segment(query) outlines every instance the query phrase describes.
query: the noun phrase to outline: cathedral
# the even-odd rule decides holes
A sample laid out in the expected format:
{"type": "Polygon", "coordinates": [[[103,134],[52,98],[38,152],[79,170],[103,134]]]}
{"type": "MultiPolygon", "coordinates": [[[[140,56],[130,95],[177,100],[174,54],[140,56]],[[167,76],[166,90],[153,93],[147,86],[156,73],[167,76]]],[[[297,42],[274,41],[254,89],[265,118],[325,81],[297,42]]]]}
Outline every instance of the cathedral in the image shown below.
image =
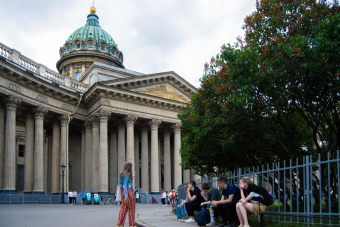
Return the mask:
{"type": "Polygon", "coordinates": [[[54,71],[0,42],[0,191],[6,193],[60,194],[63,184],[66,191],[75,190],[88,190],[94,193],[115,194],[118,181],[118,175],[126,161],[132,161],[135,173],[134,186],[152,194],[158,194],[162,189],[169,190],[194,178],[193,173],[182,168],[180,152],[181,142],[180,121],[177,116],[183,106],[189,104],[191,95],[198,90],[173,71],[150,74],[145,74],[124,68],[124,55],[110,35],[100,27],[99,20],[95,7],[91,6],[85,25],[71,33],[59,50],[60,58],[56,64],[58,72],[54,71]],[[63,172],[61,166],[66,166],[63,172]]]}

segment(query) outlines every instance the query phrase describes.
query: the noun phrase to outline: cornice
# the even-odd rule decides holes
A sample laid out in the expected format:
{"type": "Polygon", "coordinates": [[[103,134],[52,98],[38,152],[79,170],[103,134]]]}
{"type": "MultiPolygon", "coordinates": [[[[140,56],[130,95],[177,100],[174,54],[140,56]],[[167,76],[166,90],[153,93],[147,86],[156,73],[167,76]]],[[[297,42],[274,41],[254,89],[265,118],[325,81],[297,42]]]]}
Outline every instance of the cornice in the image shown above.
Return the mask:
{"type": "Polygon", "coordinates": [[[166,72],[168,73],[163,73],[150,75],[146,75],[127,78],[118,79],[109,81],[101,82],[99,83],[101,84],[118,88],[131,90],[129,89],[136,89],[148,86],[157,85],[161,84],[162,83],[168,83],[172,85],[188,96],[193,92],[197,92],[197,89],[175,73],[173,72],[166,72]]]}

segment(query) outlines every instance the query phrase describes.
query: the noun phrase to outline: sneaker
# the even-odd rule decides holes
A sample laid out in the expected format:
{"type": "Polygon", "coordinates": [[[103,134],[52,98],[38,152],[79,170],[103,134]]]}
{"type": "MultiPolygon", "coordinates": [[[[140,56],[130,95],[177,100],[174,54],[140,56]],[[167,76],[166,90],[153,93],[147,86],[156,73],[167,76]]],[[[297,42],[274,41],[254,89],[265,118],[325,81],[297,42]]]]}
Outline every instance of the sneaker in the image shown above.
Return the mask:
{"type": "Polygon", "coordinates": [[[215,223],[210,221],[207,225],[206,223],[206,226],[215,226],[215,223]]]}
{"type": "Polygon", "coordinates": [[[184,222],[189,218],[186,217],[184,218],[182,218],[181,221],[184,222]]]}
{"type": "Polygon", "coordinates": [[[195,220],[192,218],[189,218],[183,222],[190,223],[195,223],[195,220]]]}

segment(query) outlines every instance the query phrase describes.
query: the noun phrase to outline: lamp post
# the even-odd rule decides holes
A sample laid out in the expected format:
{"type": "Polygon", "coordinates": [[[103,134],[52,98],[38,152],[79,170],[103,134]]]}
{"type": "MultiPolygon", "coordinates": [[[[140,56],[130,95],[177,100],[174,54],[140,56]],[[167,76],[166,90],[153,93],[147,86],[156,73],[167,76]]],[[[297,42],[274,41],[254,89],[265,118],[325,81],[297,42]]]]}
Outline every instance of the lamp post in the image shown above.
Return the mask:
{"type": "Polygon", "coordinates": [[[64,174],[66,166],[63,164],[59,167],[61,167],[62,173],[62,191],[61,204],[65,204],[64,195],[64,178],[65,174],[64,174]]]}

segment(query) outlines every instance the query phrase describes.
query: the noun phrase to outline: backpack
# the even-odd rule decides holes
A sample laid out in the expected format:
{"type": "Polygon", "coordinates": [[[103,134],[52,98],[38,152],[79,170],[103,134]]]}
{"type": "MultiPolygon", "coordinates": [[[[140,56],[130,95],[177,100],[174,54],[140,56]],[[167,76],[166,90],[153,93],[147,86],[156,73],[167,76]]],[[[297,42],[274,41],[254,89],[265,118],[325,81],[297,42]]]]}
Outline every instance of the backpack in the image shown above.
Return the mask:
{"type": "Polygon", "coordinates": [[[208,209],[204,208],[203,209],[203,210],[198,213],[197,222],[198,226],[206,226],[206,223],[207,225],[210,221],[210,214],[208,209]]]}
{"type": "Polygon", "coordinates": [[[182,211],[183,213],[183,209],[179,204],[177,207],[177,218],[179,219],[183,218],[182,211]]]}

